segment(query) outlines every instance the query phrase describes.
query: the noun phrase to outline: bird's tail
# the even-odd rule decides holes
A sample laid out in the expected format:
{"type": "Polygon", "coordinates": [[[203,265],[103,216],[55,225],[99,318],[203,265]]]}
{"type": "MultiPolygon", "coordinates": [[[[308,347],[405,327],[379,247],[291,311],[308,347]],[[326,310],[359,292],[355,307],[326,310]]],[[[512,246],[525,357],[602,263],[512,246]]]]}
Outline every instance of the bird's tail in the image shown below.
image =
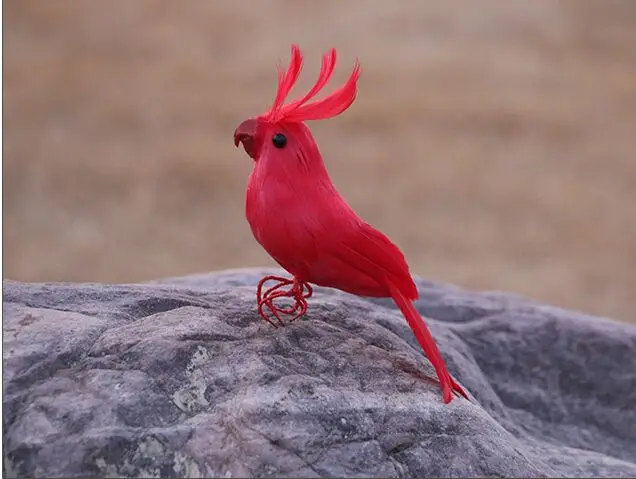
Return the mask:
{"type": "Polygon", "coordinates": [[[449,373],[443,358],[427,326],[410,299],[409,299],[393,284],[389,283],[392,298],[401,311],[407,321],[420,345],[431,362],[439,379],[443,394],[444,403],[448,403],[453,399],[452,392],[456,393],[468,399],[466,392],[454,380],[449,373]]]}

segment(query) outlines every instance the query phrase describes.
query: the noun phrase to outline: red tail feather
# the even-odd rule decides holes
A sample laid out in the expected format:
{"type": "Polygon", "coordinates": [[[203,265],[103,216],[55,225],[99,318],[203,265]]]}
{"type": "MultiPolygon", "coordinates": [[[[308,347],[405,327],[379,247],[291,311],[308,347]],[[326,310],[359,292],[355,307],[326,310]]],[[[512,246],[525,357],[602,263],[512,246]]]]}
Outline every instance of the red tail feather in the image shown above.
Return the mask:
{"type": "Polygon", "coordinates": [[[452,399],[452,393],[454,392],[468,399],[466,392],[453,379],[448,371],[443,358],[437,346],[424,321],[415,308],[412,302],[408,299],[393,285],[389,284],[392,297],[407,321],[420,345],[431,362],[438,376],[443,393],[443,398],[445,403],[449,403],[452,399]]]}

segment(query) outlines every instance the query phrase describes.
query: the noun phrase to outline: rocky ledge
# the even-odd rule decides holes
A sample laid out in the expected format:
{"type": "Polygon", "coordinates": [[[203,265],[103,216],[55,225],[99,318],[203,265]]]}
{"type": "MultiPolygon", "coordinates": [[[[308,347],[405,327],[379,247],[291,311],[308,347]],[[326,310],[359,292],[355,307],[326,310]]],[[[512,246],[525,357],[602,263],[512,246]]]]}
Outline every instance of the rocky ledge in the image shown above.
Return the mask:
{"type": "Polygon", "coordinates": [[[471,393],[471,402],[460,398],[445,406],[437,386],[426,378],[435,376],[401,315],[389,301],[361,298],[317,287],[306,319],[276,330],[257,317],[254,293],[256,281],[269,270],[238,270],[137,284],[39,284],[4,281],[3,322],[3,472],[5,477],[85,476],[192,477],[405,477],[449,476],[564,477],[636,476],[636,327],[555,308],[503,293],[471,292],[417,278],[421,298],[416,305],[427,320],[453,375],[471,393]]]}

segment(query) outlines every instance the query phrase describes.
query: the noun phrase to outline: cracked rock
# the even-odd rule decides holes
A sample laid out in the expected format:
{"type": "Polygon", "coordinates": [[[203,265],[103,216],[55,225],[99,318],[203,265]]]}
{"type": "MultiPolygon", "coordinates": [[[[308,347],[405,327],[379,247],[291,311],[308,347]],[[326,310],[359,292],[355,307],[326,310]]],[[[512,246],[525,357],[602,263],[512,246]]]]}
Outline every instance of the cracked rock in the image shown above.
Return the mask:
{"type": "Polygon", "coordinates": [[[273,271],[249,269],[126,285],[82,284],[34,284],[4,281],[3,324],[3,472],[5,477],[97,476],[158,477],[445,477],[503,476],[510,477],[636,477],[636,327],[559,309],[501,293],[477,293],[417,278],[421,296],[417,304],[436,338],[452,374],[471,394],[471,402],[459,398],[444,406],[432,369],[403,318],[389,300],[371,300],[317,287],[306,317],[277,330],[257,317],[254,288],[260,276],[273,271]]]}

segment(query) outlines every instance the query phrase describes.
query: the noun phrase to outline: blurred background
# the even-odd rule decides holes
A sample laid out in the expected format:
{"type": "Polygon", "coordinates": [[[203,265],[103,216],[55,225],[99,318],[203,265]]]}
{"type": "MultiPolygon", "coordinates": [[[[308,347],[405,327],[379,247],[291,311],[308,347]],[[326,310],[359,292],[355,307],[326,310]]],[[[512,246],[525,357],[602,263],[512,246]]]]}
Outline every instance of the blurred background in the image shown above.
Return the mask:
{"type": "Polygon", "coordinates": [[[353,1],[149,1],[4,1],[4,32],[4,277],[17,280],[131,282],[228,268],[274,264],[254,241],[244,217],[244,193],[252,161],[232,144],[232,131],[241,120],[264,111],[274,99],[277,63],[288,61],[290,42],[298,42],[307,55],[301,88],[311,85],[319,69],[320,55],[333,45],[340,50],[340,62],[333,85],[346,79],[356,56],[364,68],[357,102],[342,117],[310,124],[337,187],[363,217],[389,235],[403,249],[415,274],[472,288],[511,291],[557,305],[636,322],[636,2],[630,1],[423,2],[353,1]]]}

